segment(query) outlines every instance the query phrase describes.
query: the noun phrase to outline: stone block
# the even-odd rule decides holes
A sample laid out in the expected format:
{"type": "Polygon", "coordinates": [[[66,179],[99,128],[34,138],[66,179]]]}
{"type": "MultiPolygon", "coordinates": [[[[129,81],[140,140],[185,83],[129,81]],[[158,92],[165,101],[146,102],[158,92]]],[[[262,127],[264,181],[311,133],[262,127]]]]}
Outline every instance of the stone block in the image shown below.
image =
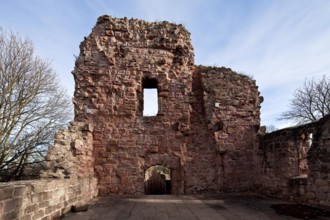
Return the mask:
{"type": "Polygon", "coordinates": [[[42,220],[54,220],[50,217],[52,216],[44,216],[44,217],[40,219],[42,220]]]}
{"type": "Polygon", "coordinates": [[[317,188],[317,192],[324,193],[328,193],[330,191],[330,187],[328,186],[324,186],[326,185],[318,187],[317,188]]]}
{"type": "Polygon", "coordinates": [[[14,197],[21,197],[23,196],[25,191],[26,191],[27,187],[22,185],[23,186],[15,186],[13,194],[14,197]]]}
{"type": "Polygon", "coordinates": [[[32,218],[30,214],[26,214],[28,215],[24,215],[19,219],[22,220],[32,220],[32,218]]]}
{"type": "Polygon", "coordinates": [[[29,214],[35,212],[38,208],[38,204],[34,203],[36,204],[31,204],[28,206],[26,208],[24,212],[25,214],[29,214]]]}
{"type": "Polygon", "coordinates": [[[320,201],[326,201],[327,199],[327,193],[321,192],[316,192],[316,199],[318,199],[320,201]]]}
{"type": "Polygon", "coordinates": [[[51,214],[51,219],[60,219],[61,215],[61,212],[59,211],[57,211],[51,214]]]}
{"type": "Polygon", "coordinates": [[[328,207],[326,208],[330,208],[330,201],[328,200],[324,200],[326,201],[320,201],[320,205],[323,206],[328,207]]]}
{"type": "Polygon", "coordinates": [[[10,186],[7,187],[6,185],[5,187],[1,187],[0,190],[0,201],[12,198],[13,197],[14,187],[10,186]]]}
{"type": "Polygon", "coordinates": [[[49,206],[50,202],[48,201],[44,201],[38,204],[39,209],[40,208],[45,208],[49,206]]]}
{"type": "Polygon", "coordinates": [[[39,203],[43,201],[43,193],[41,192],[33,194],[32,193],[31,200],[34,204],[35,203],[39,203]]]}
{"type": "Polygon", "coordinates": [[[323,179],[316,179],[315,184],[317,187],[325,187],[323,186],[328,187],[328,181],[323,179]]]}
{"type": "Polygon", "coordinates": [[[17,211],[10,211],[12,212],[5,213],[0,215],[0,219],[3,220],[10,220],[17,219],[19,218],[18,213],[17,211]]]}
{"type": "Polygon", "coordinates": [[[57,209],[57,203],[56,205],[48,206],[45,210],[45,214],[48,215],[55,212],[56,211],[60,209],[57,209]]]}
{"type": "Polygon", "coordinates": [[[40,193],[45,191],[49,188],[47,188],[47,183],[43,181],[39,181],[37,182],[33,182],[32,187],[33,192],[36,193],[40,193]]]}
{"type": "Polygon", "coordinates": [[[86,131],[93,132],[94,128],[94,125],[91,123],[89,123],[85,125],[83,130],[86,131]]]}
{"type": "Polygon", "coordinates": [[[43,218],[45,215],[44,210],[40,210],[40,209],[36,211],[32,214],[32,219],[35,220],[37,220],[43,218]]]}
{"type": "Polygon", "coordinates": [[[16,199],[9,199],[5,201],[3,201],[3,208],[2,208],[4,213],[8,213],[16,210],[20,208],[22,201],[22,199],[18,198],[14,198],[16,199]]]}

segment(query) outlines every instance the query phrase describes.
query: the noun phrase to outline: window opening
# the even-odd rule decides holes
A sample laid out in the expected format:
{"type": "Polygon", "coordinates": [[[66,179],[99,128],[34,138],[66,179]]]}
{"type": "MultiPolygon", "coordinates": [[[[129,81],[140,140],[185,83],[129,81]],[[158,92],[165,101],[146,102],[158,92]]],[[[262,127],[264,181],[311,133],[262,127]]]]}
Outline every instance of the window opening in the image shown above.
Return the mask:
{"type": "Polygon", "coordinates": [[[299,151],[299,162],[298,160],[299,166],[299,175],[308,175],[308,164],[307,155],[312,145],[313,139],[313,133],[306,133],[301,136],[302,138],[302,143],[300,144],[299,151]]]}
{"type": "Polygon", "coordinates": [[[143,81],[143,116],[156,116],[158,112],[158,91],[157,86],[158,84],[156,79],[145,78],[143,81]]]}
{"type": "Polygon", "coordinates": [[[311,147],[313,142],[313,133],[309,133],[309,137],[308,142],[309,147],[311,147]]]}

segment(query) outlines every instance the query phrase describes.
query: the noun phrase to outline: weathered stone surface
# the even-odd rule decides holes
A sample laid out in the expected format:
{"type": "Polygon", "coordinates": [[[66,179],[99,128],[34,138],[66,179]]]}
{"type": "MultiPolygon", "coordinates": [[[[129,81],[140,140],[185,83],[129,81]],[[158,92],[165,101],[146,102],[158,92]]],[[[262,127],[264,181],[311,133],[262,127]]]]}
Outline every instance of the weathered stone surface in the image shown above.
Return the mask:
{"type": "Polygon", "coordinates": [[[329,206],[329,198],[327,194],[330,190],[330,162],[328,152],[330,152],[330,116],[327,116],[316,122],[296,127],[288,128],[284,129],[262,136],[259,149],[259,160],[258,173],[259,179],[257,184],[260,190],[267,194],[274,196],[288,198],[299,202],[308,203],[315,205],[329,206]]]}
{"type": "Polygon", "coordinates": [[[100,194],[144,194],[144,173],[150,166],[161,165],[171,168],[172,193],[187,193],[210,192],[252,186],[254,179],[254,161],[256,157],[256,146],[259,121],[260,98],[257,86],[249,77],[238,74],[227,68],[213,68],[194,65],[194,55],[189,33],[184,27],[166,22],[151,23],[133,19],[119,19],[108,16],[101,16],[92,32],[80,46],[81,50],[73,74],[77,85],[74,96],[75,110],[75,121],[94,125],[93,138],[93,153],[95,157],[95,171],[99,180],[100,194]],[[143,117],[143,88],[151,83],[155,82],[158,92],[158,114],[153,117],[143,117]]]}
{"type": "Polygon", "coordinates": [[[0,219],[20,220],[23,219],[58,219],[70,210],[72,206],[82,207],[98,194],[97,189],[97,180],[93,177],[84,177],[86,178],[72,179],[41,180],[27,181],[21,181],[5,183],[0,183],[0,195],[5,195],[1,193],[7,191],[12,197],[0,197],[0,219]]]}
{"type": "Polygon", "coordinates": [[[75,205],[76,209],[85,208],[87,203],[93,196],[115,194],[144,194],[154,190],[153,183],[156,187],[155,191],[176,194],[208,193],[234,190],[239,191],[255,189],[264,194],[286,198],[315,205],[330,206],[330,115],[317,122],[265,134],[265,127],[260,127],[260,104],[263,100],[259,93],[255,80],[224,67],[219,68],[194,65],[194,55],[189,33],[183,26],[165,22],[149,22],[133,19],[119,19],[108,16],[102,16],[98,20],[90,35],[80,44],[80,52],[73,73],[76,85],[74,96],[75,119],[67,129],[61,129],[56,133],[54,146],[49,149],[47,159],[47,170],[40,176],[48,180],[0,184],[0,219],[57,219],[75,205]],[[158,93],[158,112],[156,116],[143,116],[143,96],[144,88],[156,88],[158,93]],[[169,170],[165,180],[161,174],[147,181],[146,174],[148,169],[157,165],[169,170]]]}
{"type": "MultiPolygon", "coordinates": [[[[133,19],[119,19],[108,16],[101,16],[92,32],[80,45],[80,53],[73,73],[76,84],[74,97],[75,111],[75,120],[68,129],[59,131],[56,136],[55,146],[49,150],[48,159],[49,171],[44,173],[43,177],[72,178],[97,175],[100,195],[117,194],[143,194],[146,170],[155,165],[162,165],[171,170],[171,193],[175,194],[247,190],[255,187],[267,194],[316,203],[321,200],[324,205],[329,185],[329,155],[327,134],[328,130],[319,124],[286,129],[265,135],[265,127],[260,127],[260,104],[263,100],[259,93],[255,81],[250,78],[223,67],[219,68],[194,65],[194,55],[189,33],[184,27],[166,22],[149,22],[133,19]],[[158,96],[158,112],[155,117],[143,117],[143,96],[144,88],[157,88],[158,96]],[[324,147],[310,147],[309,134],[321,136],[324,147]]],[[[313,146],[319,146],[318,142],[313,140],[313,146]]]]}
{"type": "Polygon", "coordinates": [[[86,123],[72,122],[68,129],[62,129],[57,132],[55,136],[55,146],[48,148],[47,163],[48,170],[41,172],[41,178],[57,178],[59,179],[68,178],[87,177],[94,176],[94,171],[93,166],[94,162],[93,151],[93,136],[92,138],[93,125],[87,124],[86,123]]]}
{"type": "Polygon", "coordinates": [[[310,192],[311,197],[307,197],[309,202],[318,205],[322,205],[330,207],[330,200],[329,196],[330,188],[330,141],[330,117],[329,115],[322,119],[318,122],[314,124],[313,140],[311,148],[307,153],[308,165],[308,186],[307,191],[310,192]]]}

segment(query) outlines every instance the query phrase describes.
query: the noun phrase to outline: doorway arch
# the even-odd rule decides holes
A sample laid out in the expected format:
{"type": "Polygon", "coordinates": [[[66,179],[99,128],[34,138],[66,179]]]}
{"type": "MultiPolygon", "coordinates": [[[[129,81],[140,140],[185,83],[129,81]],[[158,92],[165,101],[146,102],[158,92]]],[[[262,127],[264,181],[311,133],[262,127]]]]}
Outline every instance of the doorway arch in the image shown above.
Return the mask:
{"type": "Polygon", "coordinates": [[[172,187],[171,180],[171,170],[168,168],[164,166],[160,165],[150,166],[145,172],[144,185],[145,194],[171,194],[171,185],[172,187]]]}

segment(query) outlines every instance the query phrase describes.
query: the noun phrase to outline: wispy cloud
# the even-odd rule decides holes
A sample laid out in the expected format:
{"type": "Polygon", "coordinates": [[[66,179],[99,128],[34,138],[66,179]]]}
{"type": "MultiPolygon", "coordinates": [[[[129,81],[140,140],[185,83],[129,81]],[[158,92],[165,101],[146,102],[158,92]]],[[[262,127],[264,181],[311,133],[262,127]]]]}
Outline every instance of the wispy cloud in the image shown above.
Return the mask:
{"type": "MultiPolygon", "coordinates": [[[[260,88],[262,93],[265,97],[265,102],[262,109],[263,123],[280,125],[283,123],[273,120],[283,111],[287,108],[288,101],[294,89],[298,87],[306,77],[317,76],[330,73],[330,22],[329,2],[321,7],[313,2],[299,1],[287,1],[284,8],[280,1],[273,1],[272,5],[264,5],[260,8],[256,6],[254,10],[247,19],[241,18],[241,24],[238,30],[229,33],[231,37],[226,44],[214,49],[213,51],[209,50],[209,55],[201,58],[201,62],[211,65],[217,64],[227,66],[239,71],[254,75],[260,88]]],[[[228,15],[229,17],[225,20],[230,20],[232,15],[228,15]]],[[[224,33],[224,31],[218,31],[224,33]]]]}

